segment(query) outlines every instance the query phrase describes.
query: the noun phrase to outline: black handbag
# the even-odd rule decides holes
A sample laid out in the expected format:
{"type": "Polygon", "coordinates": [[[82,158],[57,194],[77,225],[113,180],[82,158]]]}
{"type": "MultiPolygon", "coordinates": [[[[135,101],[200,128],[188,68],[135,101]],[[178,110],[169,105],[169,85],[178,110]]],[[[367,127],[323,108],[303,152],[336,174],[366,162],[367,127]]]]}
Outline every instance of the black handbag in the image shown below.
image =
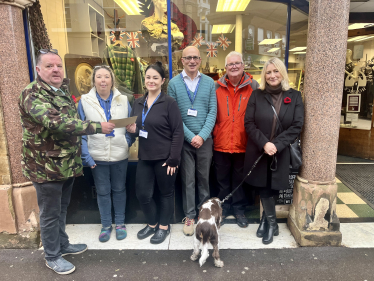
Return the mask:
{"type": "MultiPolygon", "coordinates": [[[[298,172],[302,164],[302,152],[300,142],[300,137],[298,136],[293,143],[290,144],[290,170],[294,172],[298,172]]],[[[278,123],[282,131],[283,131],[283,128],[276,112],[276,111],[272,104],[271,106],[272,108],[276,117],[278,123]]]]}

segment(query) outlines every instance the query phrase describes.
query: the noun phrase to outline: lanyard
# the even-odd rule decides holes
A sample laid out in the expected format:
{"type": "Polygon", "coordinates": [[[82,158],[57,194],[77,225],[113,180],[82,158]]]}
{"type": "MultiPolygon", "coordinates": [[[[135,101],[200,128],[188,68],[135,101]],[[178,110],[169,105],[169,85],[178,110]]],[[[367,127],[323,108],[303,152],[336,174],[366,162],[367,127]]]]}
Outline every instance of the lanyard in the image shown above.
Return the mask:
{"type": "Polygon", "coordinates": [[[156,97],[156,98],[152,104],[149,108],[146,114],[145,115],[144,110],[148,97],[147,95],[147,98],[145,100],[142,112],[142,127],[144,130],[144,123],[146,118],[152,107],[158,99],[159,98],[161,93],[156,97]]]}
{"type": "Polygon", "coordinates": [[[196,96],[199,86],[200,81],[201,79],[201,75],[198,81],[197,85],[195,89],[193,99],[192,98],[190,94],[190,90],[189,90],[185,81],[184,80],[182,73],[180,75],[185,85],[187,92],[188,95],[191,102],[193,108],[194,99],[195,101],[196,96]]]}
{"type": "Polygon", "coordinates": [[[111,107],[111,105],[113,96],[113,92],[111,90],[111,93],[109,97],[109,110],[107,110],[105,105],[106,101],[105,101],[97,94],[100,98],[98,98],[100,104],[104,111],[106,118],[107,121],[109,121],[111,116],[111,111],[110,113],[111,107]]]}

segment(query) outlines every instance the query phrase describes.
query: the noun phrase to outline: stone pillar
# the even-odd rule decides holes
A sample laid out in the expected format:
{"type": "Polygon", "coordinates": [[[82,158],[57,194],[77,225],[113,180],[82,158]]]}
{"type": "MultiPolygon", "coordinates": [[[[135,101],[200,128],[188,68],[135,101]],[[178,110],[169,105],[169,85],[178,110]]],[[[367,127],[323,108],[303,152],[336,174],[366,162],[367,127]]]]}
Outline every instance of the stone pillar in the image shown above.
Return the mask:
{"type": "Polygon", "coordinates": [[[235,51],[242,53],[242,46],[243,34],[242,36],[243,16],[241,15],[236,15],[236,19],[235,34],[235,51]]]}
{"type": "Polygon", "coordinates": [[[303,163],[300,175],[295,179],[293,204],[290,209],[288,225],[297,242],[302,246],[337,246],[341,244],[342,236],[339,230],[340,224],[336,214],[337,186],[335,177],[341,106],[345,66],[350,0],[311,0],[309,5],[309,26],[305,74],[305,122],[302,135],[303,163]]]}
{"type": "Polygon", "coordinates": [[[0,73],[0,103],[1,107],[0,122],[0,239],[0,248],[18,248],[34,246],[38,246],[39,235],[37,230],[38,222],[38,208],[36,200],[36,193],[31,183],[22,174],[21,166],[22,128],[20,122],[18,107],[18,99],[22,89],[30,83],[23,23],[22,11],[27,5],[31,5],[36,0],[0,0],[0,28],[1,32],[0,41],[0,56],[1,60],[0,73]]]}

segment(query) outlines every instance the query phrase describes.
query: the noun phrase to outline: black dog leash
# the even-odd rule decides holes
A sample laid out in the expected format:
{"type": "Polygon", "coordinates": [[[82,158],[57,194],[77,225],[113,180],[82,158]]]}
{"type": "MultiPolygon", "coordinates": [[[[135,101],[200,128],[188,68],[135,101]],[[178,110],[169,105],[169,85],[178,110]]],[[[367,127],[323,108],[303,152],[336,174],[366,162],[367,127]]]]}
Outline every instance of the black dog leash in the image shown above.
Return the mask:
{"type": "Polygon", "coordinates": [[[229,198],[233,196],[233,192],[234,194],[237,190],[243,183],[246,179],[251,173],[258,163],[262,157],[265,153],[264,151],[258,158],[253,165],[248,173],[237,187],[228,195],[221,201],[221,204],[225,201],[229,199],[229,198]]]}

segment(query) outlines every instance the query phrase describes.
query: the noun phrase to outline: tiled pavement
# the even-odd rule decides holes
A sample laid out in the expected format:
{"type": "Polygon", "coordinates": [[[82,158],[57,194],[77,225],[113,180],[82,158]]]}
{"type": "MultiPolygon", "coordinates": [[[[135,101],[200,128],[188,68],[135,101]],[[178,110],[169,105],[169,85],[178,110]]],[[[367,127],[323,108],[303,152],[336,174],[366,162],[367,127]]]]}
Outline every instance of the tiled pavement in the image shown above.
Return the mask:
{"type": "Polygon", "coordinates": [[[336,209],[337,215],[341,222],[348,221],[353,221],[351,222],[360,221],[374,221],[374,212],[373,208],[369,205],[362,199],[352,191],[338,179],[336,179],[338,186],[337,202],[336,209]]]}

